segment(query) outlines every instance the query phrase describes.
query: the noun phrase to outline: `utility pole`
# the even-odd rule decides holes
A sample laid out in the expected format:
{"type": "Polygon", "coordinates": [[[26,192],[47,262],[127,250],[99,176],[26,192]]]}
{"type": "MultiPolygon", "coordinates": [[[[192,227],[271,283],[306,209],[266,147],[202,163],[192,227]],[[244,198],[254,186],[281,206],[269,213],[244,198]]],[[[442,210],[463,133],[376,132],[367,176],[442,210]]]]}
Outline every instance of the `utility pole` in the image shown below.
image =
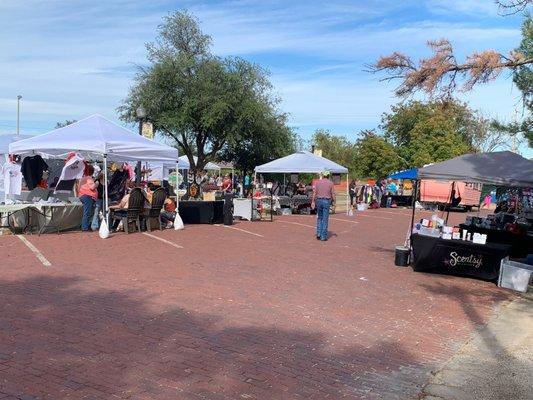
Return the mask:
{"type": "Polygon", "coordinates": [[[20,133],[20,101],[22,98],[21,94],[20,96],[19,94],[17,97],[17,135],[21,134],[20,133]]]}

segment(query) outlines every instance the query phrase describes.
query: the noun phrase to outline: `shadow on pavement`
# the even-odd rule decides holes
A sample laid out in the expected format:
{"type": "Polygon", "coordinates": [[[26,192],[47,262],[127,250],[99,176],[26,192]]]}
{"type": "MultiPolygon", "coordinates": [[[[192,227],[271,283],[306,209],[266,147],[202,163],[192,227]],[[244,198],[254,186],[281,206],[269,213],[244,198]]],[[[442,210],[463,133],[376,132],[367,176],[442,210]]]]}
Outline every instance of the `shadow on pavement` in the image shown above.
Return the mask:
{"type": "Polygon", "coordinates": [[[76,278],[47,277],[13,281],[0,281],[0,377],[0,394],[27,399],[47,398],[108,399],[112,397],[138,399],[231,399],[366,398],[403,399],[417,393],[425,380],[426,365],[418,364],[416,359],[398,343],[383,342],[334,350],[324,335],[300,329],[288,330],[275,328],[225,326],[225,321],[213,315],[201,315],[189,310],[158,304],[158,298],[134,291],[113,291],[90,287],[90,283],[76,278]]]}

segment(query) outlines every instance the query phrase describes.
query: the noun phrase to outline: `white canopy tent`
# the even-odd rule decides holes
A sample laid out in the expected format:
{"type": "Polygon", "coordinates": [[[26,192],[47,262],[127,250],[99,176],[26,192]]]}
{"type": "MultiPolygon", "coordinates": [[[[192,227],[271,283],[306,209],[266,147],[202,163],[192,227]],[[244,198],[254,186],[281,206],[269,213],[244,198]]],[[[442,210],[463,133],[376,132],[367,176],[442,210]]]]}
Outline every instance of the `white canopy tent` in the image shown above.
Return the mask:
{"type": "MultiPolygon", "coordinates": [[[[9,145],[14,142],[33,137],[32,135],[12,134],[1,134],[0,137],[0,157],[9,155],[9,145]]],[[[0,163],[2,162],[2,158],[0,158],[0,163]]]]}
{"type": "MultiPolygon", "coordinates": [[[[190,168],[190,163],[187,156],[183,155],[179,157],[179,161],[180,169],[184,169],[189,170],[190,168]]],[[[205,165],[204,170],[211,171],[220,171],[221,168],[216,164],[211,162],[209,162],[205,165]]],[[[198,159],[197,156],[193,156],[194,161],[196,164],[198,159]]]]}
{"type": "Polygon", "coordinates": [[[9,154],[30,155],[38,154],[44,157],[61,157],[73,150],[87,155],[91,158],[103,159],[104,165],[104,191],[106,216],[108,211],[107,174],[107,160],[120,162],[133,161],[142,161],[159,162],[165,164],[174,164],[178,169],[178,150],[174,148],[151,140],[136,134],[99,115],[93,115],[67,126],[47,133],[11,143],[9,149],[9,154]]]}
{"type": "MultiPolygon", "coordinates": [[[[255,179],[257,179],[257,173],[279,173],[283,174],[290,173],[320,173],[327,170],[331,173],[338,174],[347,174],[346,189],[347,200],[349,199],[348,184],[348,169],[345,167],[330,160],[307,151],[300,151],[284,157],[280,158],[259,166],[255,167],[255,179]]],[[[347,214],[350,208],[347,205],[347,214]]]]}

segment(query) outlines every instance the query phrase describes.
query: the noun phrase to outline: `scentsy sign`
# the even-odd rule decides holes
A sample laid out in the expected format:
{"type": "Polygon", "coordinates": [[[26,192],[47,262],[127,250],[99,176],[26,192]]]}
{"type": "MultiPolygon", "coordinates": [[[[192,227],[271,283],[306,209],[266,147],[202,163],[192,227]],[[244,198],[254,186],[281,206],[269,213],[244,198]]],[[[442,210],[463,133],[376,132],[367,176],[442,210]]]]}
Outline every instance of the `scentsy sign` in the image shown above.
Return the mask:
{"type": "Polygon", "coordinates": [[[445,260],[445,264],[454,267],[468,267],[481,268],[483,264],[483,256],[479,254],[459,255],[457,252],[453,251],[448,254],[445,260]]]}

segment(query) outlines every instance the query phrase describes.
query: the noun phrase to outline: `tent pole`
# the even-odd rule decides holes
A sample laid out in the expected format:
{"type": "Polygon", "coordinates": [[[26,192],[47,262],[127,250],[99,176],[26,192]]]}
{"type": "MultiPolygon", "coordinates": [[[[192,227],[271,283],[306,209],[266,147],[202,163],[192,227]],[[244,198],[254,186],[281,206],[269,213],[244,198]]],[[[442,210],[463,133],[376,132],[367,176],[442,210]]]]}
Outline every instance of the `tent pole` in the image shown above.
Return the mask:
{"type": "Polygon", "coordinates": [[[349,172],[347,172],[346,175],[346,204],[347,206],[346,211],[346,215],[349,215],[349,211],[351,207],[350,199],[349,194],[349,172]]]}
{"type": "Polygon", "coordinates": [[[411,236],[413,231],[415,215],[416,204],[418,192],[418,185],[419,181],[418,179],[414,181],[413,193],[412,200],[412,212],[410,228],[408,235],[409,245],[410,249],[411,247],[411,236]]]}
{"type": "Polygon", "coordinates": [[[178,160],[176,163],[176,186],[175,190],[176,198],[176,209],[179,213],[179,196],[178,192],[179,188],[179,177],[178,164],[178,160]]]}
{"type": "Polygon", "coordinates": [[[453,181],[452,184],[451,192],[450,197],[450,201],[447,208],[447,212],[445,222],[446,225],[448,225],[448,221],[449,217],[450,209],[455,196],[455,181],[453,181]]]}
{"type": "Polygon", "coordinates": [[[109,230],[109,210],[108,189],[108,173],[107,158],[107,154],[103,155],[104,166],[103,164],[104,170],[104,217],[109,230]]]}

